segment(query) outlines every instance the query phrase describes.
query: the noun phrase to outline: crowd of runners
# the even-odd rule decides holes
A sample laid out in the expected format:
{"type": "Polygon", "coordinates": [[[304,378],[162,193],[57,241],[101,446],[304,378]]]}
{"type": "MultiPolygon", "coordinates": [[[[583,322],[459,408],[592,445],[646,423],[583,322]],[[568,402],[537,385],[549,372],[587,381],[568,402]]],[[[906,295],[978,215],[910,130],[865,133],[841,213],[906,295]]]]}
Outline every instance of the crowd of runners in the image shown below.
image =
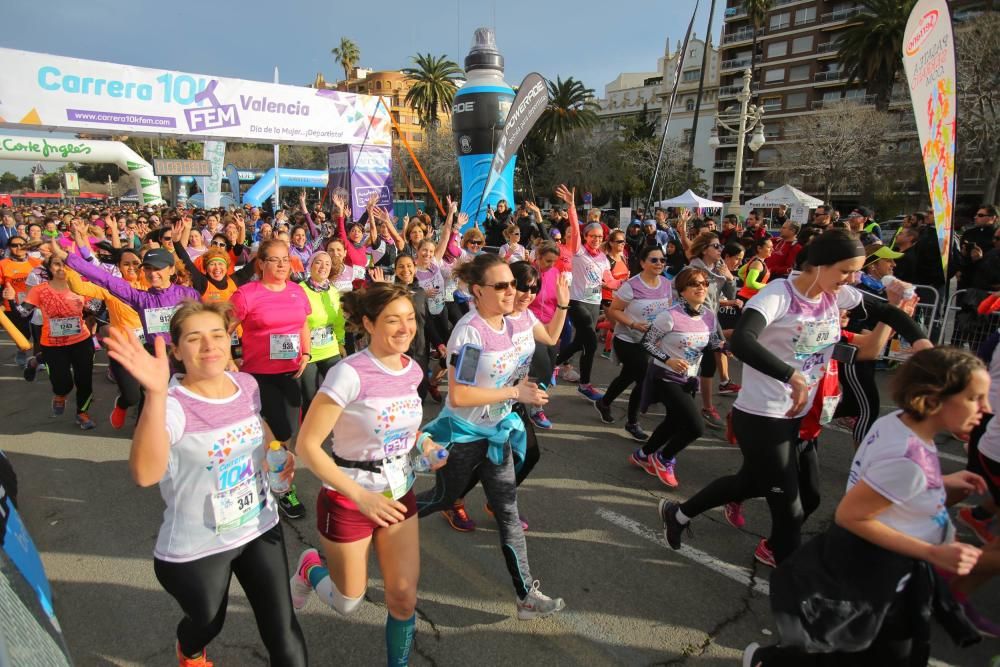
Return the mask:
{"type": "MultiPolygon", "coordinates": [[[[558,613],[567,603],[543,593],[530,567],[517,489],[540,460],[539,432],[554,427],[545,410],[551,386],[569,383],[605,424],[618,424],[637,447],[625,461],[671,489],[680,487],[682,452],[709,429],[718,429],[743,453],[742,466],[677,503],[663,499],[657,509],[668,547],[680,549],[696,516],[718,506],[736,529],[745,526],[742,502],[764,497],[773,523],[753,556],[774,570],[771,602],[780,637],[773,647],[747,646],[744,665],[926,664],[932,614],[960,641],[1000,634],[1000,627],[979,613],[967,597],[1000,570],[1000,546],[990,529],[1000,497],[1000,426],[989,419],[990,407],[1000,401],[999,333],[975,354],[954,348],[935,348],[913,316],[918,300],[909,284],[889,277],[904,253],[885,243],[868,210],[859,207],[845,217],[819,206],[806,224],[759,215],[711,217],[661,209],[627,222],[592,208],[581,221],[575,189],[560,186],[547,213],[530,201],[511,209],[504,201],[474,223],[448,198],[441,222],[424,213],[400,221],[372,199],[358,221],[342,196],[309,208],[303,194],[294,210],[195,211],[162,207],[61,207],[0,209],[0,279],[4,313],[34,346],[16,357],[26,382],[45,375],[52,386],[51,414],[63,417],[72,394],[75,425],[131,433],[130,472],[138,485],[159,485],[166,507],[153,555],[156,578],[181,608],[176,650],[180,665],[210,665],[205,649],[222,628],[233,574],[245,590],[272,665],[305,665],[308,651],[295,614],[312,594],[344,616],[364,605],[369,550],[374,547],[385,584],[387,664],[408,665],[415,625],[420,556],[417,518],[441,514],[456,531],[476,530],[463,498],[481,482],[514,590],[514,612],[523,621],[558,613]],[[818,441],[834,418],[851,430],[857,452],[832,526],[802,545],[802,525],[820,504],[818,441]],[[890,372],[895,410],[882,417],[875,371],[892,337],[903,339],[911,357],[890,372]],[[289,569],[280,521],[315,515],[319,549],[307,549],[289,569]],[[968,470],[942,476],[934,438],[944,432],[968,440],[968,470]],[[118,395],[112,406],[93,404],[94,354],[103,348],[118,395]],[[983,544],[982,549],[957,541],[948,506],[974,495],[983,500],[956,515],[983,544]],[[299,497],[293,478],[306,473],[318,477],[323,487],[311,511],[299,497]],[[288,450],[279,489],[271,490],[267,455],[272,450],[288,450]],[[639,416],[657,402],[667,413],[651,434],[643,431],[639,416]],[[616,376],[604,390],[593,384],[595,363],[614,365],[616,376]],[[725,420],[715,405],[719,394],[737,396],[725,420]],[[434,473],[435,485],[415,494],[416,474],[434,473]],[[739,360],[742,387],[729,372],[739,360]],[[441,403],[432,420],[423,407],[441,403]]],[[[914,217],[899,248],[906,251],[931,231],[914,217]]],[[[996,208],[984,206],[975,224],[998,230],[996,208]]]]}

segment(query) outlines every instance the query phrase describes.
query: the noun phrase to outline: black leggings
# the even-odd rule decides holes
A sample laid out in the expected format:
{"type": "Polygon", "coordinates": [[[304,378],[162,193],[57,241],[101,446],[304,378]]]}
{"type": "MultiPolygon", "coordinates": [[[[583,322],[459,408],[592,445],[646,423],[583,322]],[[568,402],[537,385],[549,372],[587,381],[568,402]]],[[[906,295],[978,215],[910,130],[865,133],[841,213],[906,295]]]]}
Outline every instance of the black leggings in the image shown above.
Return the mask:
{"type": "Polygon", "coordinates": [[[574,336],[570,345],[560,351],[557,361],[558,366],[565,363],[574,355],[582,350],[580,362],[580,385],[590,385],[591,373],[598,342],[595,326],[600,312],[600,304],[571,300],[569,304],[568,317],[574,329],[574,336]]]}
{"type": "Polygon", "coordinates": [[[117,361],[109,356],[109,368],[114,378],[118,388],[119,394],[116,400],[116,406],[125,409],[139,404],[142,398],[142,391],[141,386],[135,378],[117,361]]]}
{"type": "Polygon", "coordinates": [[[252,374],[258,383],[261,401],[261,415],[270,428],[276,440],[286,442],[291,439],[295,426],[298,422],[302,401],[302,395],[298,379],[294,378],[294,372],[275,374],[252,374]]]}
{"type": "MultiPolygon", "coordinates": [[[[519,468],[515,468],[515,486],[520,486],[540,460],[540,454],[534,424],[528,416],[525,407],[520,403],[515,403],[514,410],[521,418],[525,428],[527,441],[524,461],[519,468]]],[[[466,489],[461,495],[462,500],[471,492],[480,481],[478,473],[470,481],[466,489]]]]}
{"type": "Polygon", "coordinates": [[[608,406],[630,385],[634,385],[630,394],[627,407],[627,423],[632,424],[637,424],[643,385],[648,364],[648,357],[641,344],[624,340],[616,336],[613,340],[614,351],[622,366],[619,374],[609,385],[604,394],[603,403],[608,406]]]}
{"type": "Polygon", "coordinates": [[[860,443],[864,438],[873,422],[879,417],[880,407],[880,397],[875,378],[875,361],[863,361],[850,364],[839,364],[839,375],[840,383],[843,389],[843,399],[836,415],[853,416],[857,417],[853,432],[853,436],[856,443],[860,443]]]}
{"type": "Polygon", "coordinates": [[[319,386],[321,386],[328,372],[342,358],[338,355],[322,360],[311,362],[307,365],[305,370],[298,380],[302,398],[301,414],[303,419],[317,393],[319,386]]]}
{"type": "Polygon", "coordinates": [[[440,313],[434,314],[428,313],[425,319],[425,336],[431,348],[436,349],[441,345],[446,345],[450,336],[451,327],[449,320],[447,309],[443,309],[440,313]]]}
{"type": "Polygon", "coordinates": [[[65,397],[76,387],[76,413],[86,412],[89,408],[93,393],[93,368],[95,351],[92,339],[89,337],[71,345],[61,346],[42,346],[42,360],[46,363],[53,392],[55,395],[65,397]]]}
{"type": "Polygon", "coordinates": [[[557,356],[557,346],[553,345],[550,346],[536,343],[534,354],[530,363],[529,374],[529,378],[534,378],[538,385],[544,389],[550,386],[557,356]]]}
{"type": "Polygon", "coordinates": [[[797,460],[797,439],[801,418],[790,419],[758,416],[733,408],[732,413],[733,429],[744,458],[741,468],[736,474],[716,479],[679,507],[691,519],[709,509],[735,501],[741,502],[749,498],[765,497],[771,513],[772,527],[768,543],[779,564],[799,547],[804,514],[799,492],[799,474],[797,460]]]}
{"type": "Polygon", "coordinates": [[[660,380],[654,386],[656,400],[665,406],[667,414],[641,449],[648,456],[662,448],[662,458],[672,459],[690,444],[702,436],[704,432],[704,420],[694,400],[693,390],[672,381],[660,380]]]}
{"type": "Polygon", "coordinates": [[[308,662],[304,637],[293,611],[288,583],[289,575],[281,526],[278,525],[241,547],[192,561],[177,563],[154,559],[154,572],[161,585],[179,604],[184,615],[177,627],[177,636],[181,651],[188,656],[198,655],[222,630],[227,610],[231,579],[234,574],[243,588],[254,614],[260,636],[268,652],[271,665],[305,666],[308,662]]]}

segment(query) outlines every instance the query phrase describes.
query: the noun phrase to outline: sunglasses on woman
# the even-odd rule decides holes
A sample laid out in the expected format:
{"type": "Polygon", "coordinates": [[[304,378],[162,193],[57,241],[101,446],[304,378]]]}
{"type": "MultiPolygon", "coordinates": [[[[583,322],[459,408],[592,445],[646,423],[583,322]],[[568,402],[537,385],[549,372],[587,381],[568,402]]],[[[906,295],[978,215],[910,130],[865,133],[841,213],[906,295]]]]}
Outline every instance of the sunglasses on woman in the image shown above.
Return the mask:
{"type": "Polygon", "coordinates": [[[227,243],[222,241],[214,241],[210,244],[215,247],[225,248],[227,247],[227,243]]]}
{"type": "Polygon", "coordinates": [[[522,283],[518,283],[516,286],[517,291],[524,293],[528,293],[537,294],[540,292],[541,286],[538,282],[528,284],[522,283]]]}
{"type": "Polygon", "coordinates": [[[485,285],[484,286],[492,287],[495,291],[499,292],[503,292],[509,289],[517,289],[516,281],[512,280],[511,281],[499,282],[491,284],[485,285]]]}

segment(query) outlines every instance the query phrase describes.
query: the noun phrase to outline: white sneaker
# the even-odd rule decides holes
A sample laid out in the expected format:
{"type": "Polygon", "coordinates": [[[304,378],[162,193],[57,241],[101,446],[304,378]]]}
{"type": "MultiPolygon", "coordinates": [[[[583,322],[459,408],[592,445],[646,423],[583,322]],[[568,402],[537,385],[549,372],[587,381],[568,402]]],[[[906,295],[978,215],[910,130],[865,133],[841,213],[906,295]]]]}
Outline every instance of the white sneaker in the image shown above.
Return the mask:
{"type": "Polygon", "coordinates": [[[580,379],[580,374],[569,364],[565,364],[560,367],[559,379],[569,382],[578,382],[580,379]]]}
{"type": "Polygon", "coordinates": [[[560,611],[565,608],[565,601],[561,598],[557,598],[553,599],[542,593],[539,589],[539,581],[535,580],[524,599],[517,601],[517,615],[519,620],[528,620],[545,617],[560,611]]]}
{"type": "Polygon", "coordinates": [[[321,561],[317,549],[311,548],[306,550],[301,554],[297,564],[296,569],[289,581],[293,606],[297,611],[303,608],[313,590],[312,585],[306,577],[304,572],[305,568],[314,565],[320,565],[321,561]]]}

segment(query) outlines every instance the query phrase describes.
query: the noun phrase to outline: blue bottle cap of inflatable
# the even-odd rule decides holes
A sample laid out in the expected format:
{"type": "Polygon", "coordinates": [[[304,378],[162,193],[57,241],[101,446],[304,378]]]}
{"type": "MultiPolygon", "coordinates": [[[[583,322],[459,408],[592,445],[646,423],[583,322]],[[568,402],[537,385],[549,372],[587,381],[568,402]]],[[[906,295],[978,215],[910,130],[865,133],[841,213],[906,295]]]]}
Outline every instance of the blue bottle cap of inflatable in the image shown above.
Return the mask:
{"type": "Polygon", "coordinates": [[[504,59],[497,49],[495,37],[493,30],[487,27],[480,27],[475,30],[472,47],[465,59],[465,71],[469,72],[479,69],[491,69],[502,73],[504,69],[504,59]]]}

